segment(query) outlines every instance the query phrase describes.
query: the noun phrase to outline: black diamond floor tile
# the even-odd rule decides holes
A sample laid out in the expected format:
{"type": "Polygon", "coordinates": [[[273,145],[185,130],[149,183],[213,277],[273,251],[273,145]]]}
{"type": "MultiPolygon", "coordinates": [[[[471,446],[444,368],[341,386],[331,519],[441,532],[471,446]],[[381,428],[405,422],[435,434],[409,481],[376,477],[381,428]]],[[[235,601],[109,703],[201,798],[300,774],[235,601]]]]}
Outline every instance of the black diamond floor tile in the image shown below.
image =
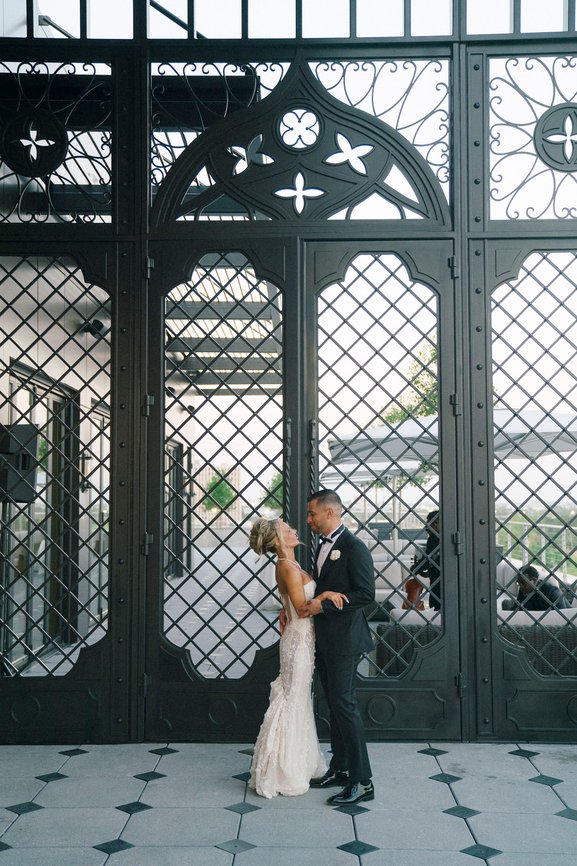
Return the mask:
{"type": "Polygon", "coordinates": [[[150,753],[160,755],[166,755],[179,752],[180,751],[169,747],[163,747],[161,748],[149,750],[150,753]]]}
{"type": "Polygon", "coordinates": [[[567,808],[555,814],[561,817],[572,820],[577,821],[577,810],[569,808],[567,808]]]}
{"type": "Polygon", "coordinates": [[[75,756],[88,753],[88,750],[81,749],[79,748],[74,748],[76,749],[71,749],[63,751],[60,752],[60,754],[68,756],[75,756]]]}
{"type": "Polygon", "coordinates": [[[135,775],[134,778],[147,782],[155,780],[161,778],[165,778],[166,776],[165,774],[152,771],[151,772],[147,772],[135,775]]]}
{"type": "Polygon", "coordinates": [[[537,776],[530,778],[529,781],[549,786],[553,786],[562,782],[564,780],[553,777],[541,774],[537,776]]]}
{"type": "Polygon", "coordinates": [[[444,810],[443,809],[444,813],[457,817],[464,818],[468,818],[481,813],[476,810],[463,806],[454,806],[454,807],[444,810]]]}
{"type": "Polygon", "coordinates": [[[60,773],[48,773],[50,774],[41,775],[34,778],[47,783],[67,778],[69,777],[65,775],[60,773]]]}
{"type": "Polygon", "coordinates": [[[119,839],[115,839],[92,847],[107,854],[111,854],[130,849],[134,845],[119,839]]]}
{"type": "Polygon", "coordinates": [[[241,853],[256,847],[258,847],[242,840],[232,840],[217,844],[215,847],[233,854],[241,853]]]}
{"type": "Polygon", "coordinates": [[[370,809],[354,804],[344,805],[335,808],[333,811],[337,811],[353,816],[370,811],[370,809]]]}
{"type": "Polygon", "coordinates": [[[250,772],[245,772],[243,773],[237,774],[232,777],[233,778],[246,782],[250,779],[250,772]]]}
{"type": "Polygon", "coordinates": [[[44,808],[44,807],[31,802],[27,802],[23,803],[17,804],[10,806],[3,807],[6,809],[18,815],[30,813],[44,808]]]}
{"type": "Polygon", "coordinates": [[[361,841],[356,840],[337,847],[339,849],[357,856],[361,856],[373,851],[379,850],[379,848],[361,841]]]}
{"type": "Polygon", "coordinates": [[[224,808],[228,809],[227,810],[235,812],[239,814],[245,814],[259,809],[260,811],[261,807],[242,802],[224,808]]]}
{"type": "Polygon", "coordinates": [[[11,846],[6,844],[0,841],[0,852],[11,849],[11,846]]]}
{"type": "Polygon", "coordinates": [[[432,747],[419,750],[418,749],[418,753],[433,756],[437,756],[449,753],[445,750],[439,749],[432,747]]]}
{"type": "Polygon", "coordinates": [[[529,758],[534,757],[539,755],[540,753],[519,748],[508,753],[515,756],[529,758]]]}
{"type": "Polygon", "coordinates": [[[461,849],[461,853],[467,854],[480,859],[489,859],[503,853],[501,850],[492,848],[492,847],[479,844],[476,844],[465,849],[461,849]]]}
{"type": "Polygon", "coordinates": [[[115,807],[119,810],[131,815],[134,814],[151,809],[153,807],[144,803],[138,802],[137,801],[125,804],[115,807]]]}
{"type": "Polygon", "coordinates": [[[428,777],[432,780],[438,781],[443,783],[450,784],[457,781],[461,779],[462,777],[455,776],[447,773],[441,773],[428,777]]]}

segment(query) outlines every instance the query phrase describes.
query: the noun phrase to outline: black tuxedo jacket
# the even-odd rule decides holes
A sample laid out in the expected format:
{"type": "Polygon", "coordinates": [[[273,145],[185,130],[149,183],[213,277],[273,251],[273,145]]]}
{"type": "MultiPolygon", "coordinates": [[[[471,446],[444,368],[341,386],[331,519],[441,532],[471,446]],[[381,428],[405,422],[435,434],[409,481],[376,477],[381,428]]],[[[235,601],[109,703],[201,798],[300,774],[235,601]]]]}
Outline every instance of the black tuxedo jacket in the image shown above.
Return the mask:
{"type": "Polygon", "coordinates": [[[337,538],[319,574],[315,563],[313,570],[313,577],[316,581],[316,595],[328,590],[344,593],[349,599],[341,611],[329,601],[322,601],[322,611],[314,617],[315,631],[317,649],[326,654],[345,655],[357,655],[372,649],[373,643],[364,610],[375,598],[375,581],[373,560],[365,544],[352,533],[346,527],[337,538]]]}

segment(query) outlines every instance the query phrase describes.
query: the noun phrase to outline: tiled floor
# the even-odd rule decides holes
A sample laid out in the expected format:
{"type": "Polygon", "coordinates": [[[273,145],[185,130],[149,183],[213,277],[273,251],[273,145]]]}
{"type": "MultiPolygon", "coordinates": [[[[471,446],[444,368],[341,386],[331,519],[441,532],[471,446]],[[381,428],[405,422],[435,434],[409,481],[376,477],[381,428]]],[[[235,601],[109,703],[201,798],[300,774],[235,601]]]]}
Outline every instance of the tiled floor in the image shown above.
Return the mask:
{"type": "Polygon", "coordinates": [[[387,743],[370,745],[376,791],[375,800],[357,807],[333,809],[324,802],[331,791],[312,790],[300,797],[264,800],[247,789],[246,780],[251,758],[249,745],[160,744],[0,747],[0,866],[292,866],[473,866],[487,862],[491,866],[577,866],[577,745],[387,743]]]}

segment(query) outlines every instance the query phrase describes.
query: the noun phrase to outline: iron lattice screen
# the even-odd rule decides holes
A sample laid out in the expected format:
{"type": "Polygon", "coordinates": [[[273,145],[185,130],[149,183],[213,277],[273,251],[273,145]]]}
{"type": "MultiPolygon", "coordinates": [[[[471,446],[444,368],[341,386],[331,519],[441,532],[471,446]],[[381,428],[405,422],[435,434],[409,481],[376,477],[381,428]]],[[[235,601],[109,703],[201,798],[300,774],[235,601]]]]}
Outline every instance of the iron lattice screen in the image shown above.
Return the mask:
{"type": "Polygon", "coordinates": [[[577,646],[575,620],[577,573],[577,530],[574,519],[577,512],[577,376],[573,364],[577,343],[577,258],[574,252],[549,252],[529,254],[523,263],[518,278],[495,289],[492,303],[496,509],[497,542],[500,562],[497,567],[497,602],[500,633],[509,641],[524,649],[529,663],[543,676],[577,676],[577,646]],[[529,566],[536,569],[529,586],[517,585],[519,570],[529,566]]]}
{"type": "Polygon", "coordinates": [[[85,283],[76,264],[66,258],[3,259],[0,274],[0,318],[2,381],[0,411],[0,493],[2,513],[0,556],[2,658],[5,674],[42,675],[67,673],[81,649],[100,639],[105,634],[108,604],[108,527],[110,426],[110,303],[105,291],[85,283]]]}
{"type": "Polygon", "coordinates": [[[278,604],[273,594],[275,583],[271,564],[259,562],[248,548],[248,534],[253,518],[260,514],[279,515],[284,499],[282,420],[282,296],[276,287],[258,277],[245,257],[237,253],[204,256],[188,282],[172,290],[166,298],[165,557],[164,634],[174,644],[186,648],[197,671],[207,677],[240,677],[250,668],[257,650],[275,643],[278,604]]]}
{"type": "Polygon", "coordinates": [[[441,615],[434,609],[440,603],[440,585],[435,584],[434,571],[440,556],[439,533],[427,525],[427,515],[439,505],[437,415],[438,393],[437,370],[437,300],[434,291],[411,280],[403,263],[393,254],[360,254],[349,267],[343,281],[327,288],[319,295],[319,435],[321,484],[337,490],[346,506],[345,522],[367,542],[375,563],[377,604],[369,613],[376,644],[375,654],[364,663],[363,673],[396,677],[409,667],[416,647],[439,637],[441,615]],[[409,604],[406,584],[415,561],[424,558],[420,600],[409,604]]]}

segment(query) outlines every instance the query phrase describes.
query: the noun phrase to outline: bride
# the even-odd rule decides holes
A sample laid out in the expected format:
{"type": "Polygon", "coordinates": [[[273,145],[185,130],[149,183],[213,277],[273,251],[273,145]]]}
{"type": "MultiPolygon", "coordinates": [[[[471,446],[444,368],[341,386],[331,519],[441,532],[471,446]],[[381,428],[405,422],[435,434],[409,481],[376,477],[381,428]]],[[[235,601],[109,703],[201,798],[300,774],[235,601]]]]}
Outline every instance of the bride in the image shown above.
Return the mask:
{"type": "MultiPolygon", "coordinates": [[[[270,799],[279,794],[287,796],[304,794],[308,789],[310,778],[324,775],[327,767],[317,738],[312,705],[311,686],[314,664],[315,637],[312,618],[299,618],[296,611],[314,596],[315,583],[295,560],[295,549],[299,542],[297,532],[281,519],[258,518],[251,529],[249,545],[257,554],[272,553],[277,555],[275,576],[286,617],[286,623],[280,637],[280,675],[271,685],[270,700],[255,746],[249,785],[260,795],[270,799]]],[[[328,591],[319,596],[320,600],[329,600],[341,609],[347,597],[339,593],[328,591]]]]}

